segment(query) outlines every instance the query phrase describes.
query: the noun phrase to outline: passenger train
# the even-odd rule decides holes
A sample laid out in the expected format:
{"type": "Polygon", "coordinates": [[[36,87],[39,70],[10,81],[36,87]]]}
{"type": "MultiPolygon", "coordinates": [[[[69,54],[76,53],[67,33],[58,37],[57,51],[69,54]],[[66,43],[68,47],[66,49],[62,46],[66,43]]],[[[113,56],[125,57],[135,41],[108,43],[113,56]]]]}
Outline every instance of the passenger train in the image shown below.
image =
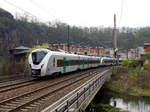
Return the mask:
{"type": "Polygon", "coordinates": [[[94,56],[81,55],[70,53],[69,53],[54,49],[45,49],[41,48],[39,49],[33,50],[30,54],[28,58],[28,61],[32,76],[33,77],[41,77],[54,74],[55,73],[59,73],[61,74],[75,71],[85,69],[101,66],[116,65],[117,62],[115,58],[102,57],[94,56]]]}

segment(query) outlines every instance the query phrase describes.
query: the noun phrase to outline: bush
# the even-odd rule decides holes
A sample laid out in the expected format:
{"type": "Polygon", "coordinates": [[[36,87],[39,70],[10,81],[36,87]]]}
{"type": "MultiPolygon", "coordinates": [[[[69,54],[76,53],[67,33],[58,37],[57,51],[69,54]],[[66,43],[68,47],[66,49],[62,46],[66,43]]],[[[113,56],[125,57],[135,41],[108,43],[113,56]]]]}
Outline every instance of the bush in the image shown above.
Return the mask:
{"type": "Polygon", "coordinates": [[[139,60],[124,60],[122,63],[123,66],[126,67],[132,68],[133,67],[134,68],[141,65],[141,61],[139,60]]]}
{"type": "Polygon", "coordinates": [[[150,70],[150,64],[145,64],[144,67],[145,70],[150,70]]]}
{"type": "Polygon", "coordinates": [[[6,59],[2,59],[2,74],[7,75],[11,73],[12,63],[6,59]]]}
{"type": "Polygon", "coordinates": [[[145,54],[146,59],[149,61],[150,64],[150,53],[146,53],[148,54],[145,54]]]}
{"type": "Polygon", "coordinates": [[[127,67],[128,65],[128,60],[123,60],[122,65],[122,66],[127,67]]]}
{"type": "Polygon", "coordinates": [[[140,65],[140,64],[139,60],[131,60],[131,63],[129,63],[129,67],[134,67],[134,68],[140,65]]]}

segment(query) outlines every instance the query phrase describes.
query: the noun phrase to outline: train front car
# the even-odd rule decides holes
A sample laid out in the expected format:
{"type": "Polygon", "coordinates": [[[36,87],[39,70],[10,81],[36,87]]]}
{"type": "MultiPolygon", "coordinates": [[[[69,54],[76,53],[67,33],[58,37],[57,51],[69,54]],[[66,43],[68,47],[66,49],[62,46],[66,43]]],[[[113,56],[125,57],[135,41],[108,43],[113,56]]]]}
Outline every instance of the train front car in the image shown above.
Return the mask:
{"type": "Polygon", "coordinates": [[[34,78],[38,77],[45,76],[46,72],[47,65],[48,61],[47,61],[49,58],[48,54],[49,50],[47,49],[35,49],[37,50],[33,50],[30,54],[28,59],[29,65],[31,71],[32,77],[36,77],[34,78]]]}

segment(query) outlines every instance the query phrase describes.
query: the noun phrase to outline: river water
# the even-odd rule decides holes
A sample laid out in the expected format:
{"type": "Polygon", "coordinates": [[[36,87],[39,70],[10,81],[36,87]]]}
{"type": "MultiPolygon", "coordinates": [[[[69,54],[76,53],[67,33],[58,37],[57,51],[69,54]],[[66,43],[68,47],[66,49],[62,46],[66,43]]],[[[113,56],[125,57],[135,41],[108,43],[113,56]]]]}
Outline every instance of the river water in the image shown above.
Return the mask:
{"type": "Polygon", "coordinates": [[[121,108],[123,110],[129,110],[131,112],[150,112],[150,103],[148,103],[144,100],[140,98],[137,99],[133,101],[126,101],[122,98],[113,97],[112,99],[111,97],[109,104],[113,106],[114,106],[115,103],[116,105],[116,107],[121,108]]]}
{"type": "Polygon", "coordinates": [[[150,99],[138,97],[131,96],[127,95],[119,94],[113,92],[109,90],[104,87],[104,88],[101,89],[95,97],[93,101],[95,105],[96,104],[102,103],[105,104],[109,104],[113,106],[117,106],[116,107],[121,109],[122,110],[127,110],[131,112],[150,112],[150,99]]]}

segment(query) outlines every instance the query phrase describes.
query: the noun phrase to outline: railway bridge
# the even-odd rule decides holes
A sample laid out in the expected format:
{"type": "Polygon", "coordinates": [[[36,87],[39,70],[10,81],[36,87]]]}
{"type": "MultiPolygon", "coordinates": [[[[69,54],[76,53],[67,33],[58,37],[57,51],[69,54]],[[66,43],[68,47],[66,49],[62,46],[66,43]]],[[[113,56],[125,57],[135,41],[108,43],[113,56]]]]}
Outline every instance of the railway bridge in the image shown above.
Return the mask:
{"type": "Polygon", "coordinates": [[[93,77],[80,86],[76,88],[74,88],[74,90],[70,92],[54,103],[46,108],[41,111],[43,112],[79,112],[84,111],[93,99],[94,97],[106,81],[109,80],[112,74],[112,69],[110,68],[108,69],[107,69],[93,77]]]}
{"type": "Polygon", "coordinates": [[[7,85],[0,85],[0,112],[75,112],[84,111],[86,108],[103,85],[111,76],[113,70],[109,67],[99,67],[97,68],[89,69],[82,71],[73,72],[73,73],[64,74],[61,76],[53,78],[49,77],[51,79],[46,78],[46,80],[30,80],[24,81],[26,80],[21,80],[16,83],[10,83],[7,85]]]}

